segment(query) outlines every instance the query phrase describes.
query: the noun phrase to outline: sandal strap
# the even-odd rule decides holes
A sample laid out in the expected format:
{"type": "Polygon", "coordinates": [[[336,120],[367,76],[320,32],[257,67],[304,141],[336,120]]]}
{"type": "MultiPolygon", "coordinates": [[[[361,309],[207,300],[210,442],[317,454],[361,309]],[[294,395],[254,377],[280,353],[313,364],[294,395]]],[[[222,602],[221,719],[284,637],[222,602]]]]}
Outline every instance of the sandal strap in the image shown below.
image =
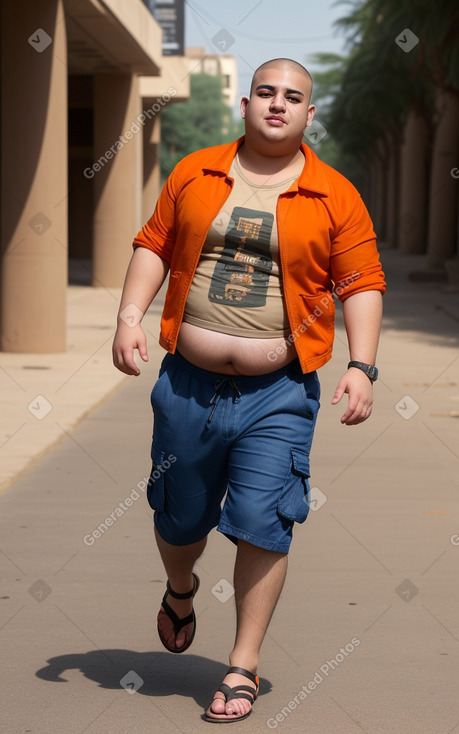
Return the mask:
{"type": "Polygon", "coordinates": [[[254,702],[254,696],[255,692],[254,689],[247,686],[236,686],[231,688],[226,684],[223,683],[218,689],[218,691],[223,693],[225,697],[225,702],[235,699],[247,699],[252,705],[254,702]],[[247,691],[247,693],[241,692],[242,691],[247,691]]]}
{"type": "Polygon", "coordinates": [[[251,680],[257,687],[259,683],[257,675],[241,667],[233,666],[228,669],[227,674],[231,673],[235,673],[246,677],[251,680]]]}
{"type": "Polygon", "coordinates": [[[188,624],[193,623],[194,619],[193,611],[187,616],[183,618],[179,618],[175,612],[165,600],[163,600],[162,603],[164,610],[173,623],[174,627],[174,631],[176,635],[182,628],[188,624]]]}
{"type": "Polygon", "coordinates": [[[199,579],[193,571],[194,585],[191,591],[184,593],[179,593],[174,591],[171,586],[168,579],[166,586],[166,592],[164,598],[169,594],[176,599],[186,599],[193,598],[198,590],[199,584],[199,579]]]}

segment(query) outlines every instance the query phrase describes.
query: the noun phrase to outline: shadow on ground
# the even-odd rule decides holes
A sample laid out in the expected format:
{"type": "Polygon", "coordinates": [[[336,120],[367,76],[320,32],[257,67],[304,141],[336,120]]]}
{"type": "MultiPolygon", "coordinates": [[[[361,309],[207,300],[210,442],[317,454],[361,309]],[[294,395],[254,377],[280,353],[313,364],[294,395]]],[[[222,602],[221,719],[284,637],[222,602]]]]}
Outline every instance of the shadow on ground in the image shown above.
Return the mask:
{"type": "MultiPolygon", "coordinates": [[[[429,273],[426,256],[404,255],[396,250],[382,248],[380,253],[387,284],[387,289],[384,300],[383,330],[421,334],[426,343],[459,347],[459,292],[451,288],[444,282],[413,281],[411,277],[413,273],[429,273]]],[[[342,323],[342,311],[338,307],[338,323],[342,323]]]]}
{"type": "MultiPolygon", "coordinates": [[[[208,706],[216,690],[225,676],[228,665],[196,655],[176,656],[161,652],[139,652],[121,649],[108,649],[56,656],[48,660],[47,665],[36,672],[37,677],[50,682],[59,683],[69,683],[63,674],[69,670],[77,669],[88,679],[107,689],[119,689],[124,686],[128,691],[136,689],[138,693],[149,696],[164,697],[170,695],[188,696],[203,708],[208,706]]],[[[268,680],[260,678],[260,696],[270,692],[271,684],[268,680]]]]}

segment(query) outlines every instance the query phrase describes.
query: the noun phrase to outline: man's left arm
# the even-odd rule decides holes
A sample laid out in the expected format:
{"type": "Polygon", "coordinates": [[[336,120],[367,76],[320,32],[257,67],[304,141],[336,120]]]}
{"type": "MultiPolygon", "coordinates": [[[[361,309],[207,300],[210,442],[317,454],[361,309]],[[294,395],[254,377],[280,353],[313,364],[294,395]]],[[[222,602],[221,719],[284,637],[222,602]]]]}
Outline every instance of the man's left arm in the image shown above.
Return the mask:
{"type": "MultiPolygon", "coordinates": [[[[349,346],[350,360],[375,365],[382,318],[382,292],[375,290],[367,290],[350,295],[343,303],[344,320],[349,346]]],[[[360,368],[350,367],[339,381],[332,400],[332,404],[337,404],[345,394],[349,395],[347,407],[341,419],[341,423],[348,425],[356,425],[366,420],[371,415],[373,400],[373,384],[367,375],[360,368]]]]}

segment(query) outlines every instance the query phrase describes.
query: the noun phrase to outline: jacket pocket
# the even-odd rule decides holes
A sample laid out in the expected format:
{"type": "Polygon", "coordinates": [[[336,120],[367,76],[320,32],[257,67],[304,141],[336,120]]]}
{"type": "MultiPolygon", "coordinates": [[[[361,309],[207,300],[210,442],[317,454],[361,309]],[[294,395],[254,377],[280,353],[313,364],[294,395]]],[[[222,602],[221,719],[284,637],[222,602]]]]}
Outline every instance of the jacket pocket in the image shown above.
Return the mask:
{"type": "Polygon", "coordinates": [[[300,523],[305,521],[309,512],[309,496],[310,492],[308,480],[310,476],[310,466],[308,453],[299,449],[291,448],[291,460],[290,467],[284,482],[284,486],[278,501],[278,513],[288,520],[300,523]]]}
{"type": "Polygon", "coordinates": [[[162,513],[165,509],[165,492],[164,469],[163,465],[165,457],[165,451],[160,451],[153,445],[151,454],[152,462],[152,470],[148,481],[147,494],[147,499],[152,509],[162,513]]]}
{"type": "Polygon", "coordinates": [[[322,356],[331,351],[334,335],[335,305],[334,300],[330,292],[324,291],[314,295],[300,293],[298,297],[298,321],[295,325],[292,332],[295,339],[299,339],[304,345],[310,359],[322,356]]]}

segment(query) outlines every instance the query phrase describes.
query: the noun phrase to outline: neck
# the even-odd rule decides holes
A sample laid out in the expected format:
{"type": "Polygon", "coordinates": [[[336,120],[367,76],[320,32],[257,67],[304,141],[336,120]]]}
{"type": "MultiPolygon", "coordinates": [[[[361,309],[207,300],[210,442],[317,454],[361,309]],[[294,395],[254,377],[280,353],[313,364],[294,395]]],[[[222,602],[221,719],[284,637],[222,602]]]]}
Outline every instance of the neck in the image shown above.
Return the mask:
{"type": "Polygon", "coordinates": [[[256,175],[275,175],[281,173],[286,172],[300,161],[304,161],[304,155],[299,147],[289,152],[282,155],[273,156],[257,150],[246,143],[239,148],[238,154],[240,163],[245,170],[256,175]]]}

